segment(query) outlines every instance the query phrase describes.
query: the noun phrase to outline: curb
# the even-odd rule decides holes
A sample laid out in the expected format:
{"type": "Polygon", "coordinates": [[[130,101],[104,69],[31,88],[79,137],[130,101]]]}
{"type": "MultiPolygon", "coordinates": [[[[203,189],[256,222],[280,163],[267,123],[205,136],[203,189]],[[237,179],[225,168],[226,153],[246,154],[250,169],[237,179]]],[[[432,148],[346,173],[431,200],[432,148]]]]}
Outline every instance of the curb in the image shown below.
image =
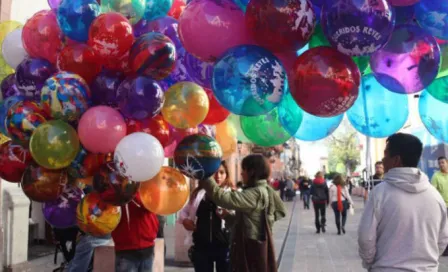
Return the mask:
{"type": "Polygon", "coordinates": [[[293,209],[292,207],[290,219],[289,221],[287,230],[283,240],[282,246],[281,247],[279,256],[277,262],[277,269],[279,269],[281,264],[282,259],[285,247],[286,247],[286,242],[287,242],[293,220],[295,214],[295,210],[297,202],[297,198],[294,198],[293,209]]]}

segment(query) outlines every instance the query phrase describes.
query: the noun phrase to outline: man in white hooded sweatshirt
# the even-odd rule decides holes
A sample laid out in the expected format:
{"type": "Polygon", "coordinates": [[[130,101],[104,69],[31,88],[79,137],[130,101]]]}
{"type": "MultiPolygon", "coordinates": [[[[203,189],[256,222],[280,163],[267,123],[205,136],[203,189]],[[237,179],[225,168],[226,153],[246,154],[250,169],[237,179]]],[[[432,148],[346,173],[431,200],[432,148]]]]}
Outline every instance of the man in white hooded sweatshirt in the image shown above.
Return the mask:
{"type": "Polygon", "coordinates": [[[370,272],[438,272],[438,260],[448,243],[448,231],[446,206],[441,196],[434,187],[430,184],[427,176],[417,168],[422,151],[422,143],[417,137],[408,134],[398,133],[388,137],[383,160],[385,171],[384,182],[375,187],[368,198],[358,231],[359,254],[363,261],[363,266],[370,272]]]}

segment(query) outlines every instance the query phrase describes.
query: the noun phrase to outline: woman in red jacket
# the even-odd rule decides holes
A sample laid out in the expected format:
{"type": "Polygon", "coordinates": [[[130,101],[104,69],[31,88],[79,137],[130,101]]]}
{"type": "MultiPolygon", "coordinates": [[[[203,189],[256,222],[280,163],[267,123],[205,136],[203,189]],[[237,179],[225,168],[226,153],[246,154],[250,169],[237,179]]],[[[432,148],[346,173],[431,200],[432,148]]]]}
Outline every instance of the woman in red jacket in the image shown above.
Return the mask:
{"type": "Polygon", "coordinates": [[[133,201],[129,203],[127,209],[124,205],[122,208],[122,215],[121,220],[117,228],[112,233],[112,237],[115,244],[115,248],[116,258],[115,262],[116,266],[116,272],[148,272],[152,271],[154,256],[154,247],[159,225],[157,217],[155,214],[145,209],[141,201],[139,193],[137,194],[133,201]]]}

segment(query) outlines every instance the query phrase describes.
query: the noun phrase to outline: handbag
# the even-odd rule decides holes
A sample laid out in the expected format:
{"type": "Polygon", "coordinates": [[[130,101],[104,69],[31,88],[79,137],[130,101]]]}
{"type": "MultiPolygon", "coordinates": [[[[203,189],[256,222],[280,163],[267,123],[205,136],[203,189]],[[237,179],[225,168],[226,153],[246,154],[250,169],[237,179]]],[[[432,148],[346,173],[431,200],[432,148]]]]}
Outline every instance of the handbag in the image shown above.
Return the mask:
{"type": "Polygon", "coordinates": [[[231,258],[231,272],[277,272],[277,265],[272,234],[268,222],[267,205],[263,212],[262,217],[261,232],[264,239],[258,240],[247,238],[246,231],[241,213],[239,223],[236,227],[234,242],[232,245],[231,258]]]}

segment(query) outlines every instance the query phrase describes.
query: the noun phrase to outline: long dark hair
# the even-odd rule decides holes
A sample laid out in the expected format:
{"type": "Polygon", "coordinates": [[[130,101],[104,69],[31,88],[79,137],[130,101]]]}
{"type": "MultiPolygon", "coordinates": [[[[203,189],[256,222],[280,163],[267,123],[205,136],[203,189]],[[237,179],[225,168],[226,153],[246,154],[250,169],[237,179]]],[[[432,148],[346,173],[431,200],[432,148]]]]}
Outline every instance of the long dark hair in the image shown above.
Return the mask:
{"type": "MultiPolygon", "coordinates": [[[[222,165],[224,169],[226,174],[226,178],[224,182],[219,185],[221,188],[228,187],[232,189],[235,187],[230,177],[229,170],[226,161],[223,160],[220,165],[221,167],[222,165]]],[[[190,198],[190,202],[194,201],[196,199],[197,195],[202,188],[202,187],[198,185],[193,191],[191,194],[190,198]]]]}
{"type": "Polygon", "coordinates": [[[271,173],[270,165],[267,159],[261,155],[257,154],[253,154],[245,157],[242,162],[242,169],[248,174],[248,179],[246,185],[248,187],[254,187],[257,181],[262,180],[267,180],[271,173]]]}

